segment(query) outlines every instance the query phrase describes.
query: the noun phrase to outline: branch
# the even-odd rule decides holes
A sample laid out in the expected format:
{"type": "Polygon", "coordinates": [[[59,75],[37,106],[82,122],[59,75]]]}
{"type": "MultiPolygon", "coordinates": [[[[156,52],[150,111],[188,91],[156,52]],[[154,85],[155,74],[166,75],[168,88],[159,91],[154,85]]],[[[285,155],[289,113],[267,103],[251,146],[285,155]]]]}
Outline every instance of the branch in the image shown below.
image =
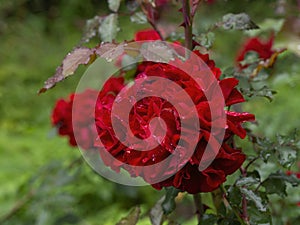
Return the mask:
{"type": "Polygon", "coordinates": [[[17,202],[16,203],[12,209],[6,214],[2,217],[0,219],[0,224],[4,223],[20,211],[31,199],[34,195],[34,191],[32,190],[28,192],[22,199],[17,202]]]}
{"type": "Polygon", "coordinates": [[[151,25],[153,29],[157,32],[160,37],[161,40],[164,41],[164,38],[162,34],[158,28],[153,18],[153,15],[149,15],[149,10],[147,10],[143,4],[139,5],[141,6],[141,9],[146,16],[147,18],[148,23],[151,25]]]}
{"type": "Polygon", "coordinates": [[[192,39],[192,25],[193,21],[190,8],[190,0],[182,0],[182,11],[184,19],[185,38],[185,46],[187,49],[192,50],[193,46],[192,39]]]}
{"type": "MultiPolygon", "coordinates": [[[[250,224],[249,221],[249,217],[247,207],[247,200],[245,194],[242,194],[242,216],[243,220],[247,223],[245,224],[250,224]]],[[[247,175],[247,171],[242,167],[241,166],[240,170],[242,174],[243,177],[246,177],[247,175]]]]}
{"type": "Polygon", "coordinates": [[[233,207],[227,199],[227,195],[226,197],[227,193],[226,195],[227,192],[223,185],[220,186],[221,191],[223,194],[223,199],[225,207],[227,204],[232,210],[236,217],[240,223],[242,225],[247,225],[250,223],[245,222],[241,217],[239,211],[235,208],[237,207],[233,207]]]}

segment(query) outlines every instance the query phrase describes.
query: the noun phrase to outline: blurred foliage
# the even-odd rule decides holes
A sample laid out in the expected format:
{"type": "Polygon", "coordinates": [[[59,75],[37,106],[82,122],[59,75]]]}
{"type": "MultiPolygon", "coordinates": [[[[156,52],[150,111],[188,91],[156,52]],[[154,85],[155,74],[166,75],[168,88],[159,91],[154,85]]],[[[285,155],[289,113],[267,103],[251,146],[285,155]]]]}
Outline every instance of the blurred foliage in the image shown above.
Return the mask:
{"type": "MultiPolygon", "coordinates": [[[[80,160],[80,152],[68,147],[67,140],[56,137],[54,129],[50,126],[49,117],[56,99],[67,96],[74,91],[84,68],[80,68],[72,79],[65,80],[63,85],[57,85],[55,90],[38,97],[37,92],[43,81],[53,73],[67,52],[80,43],[86,20],[98,15],[108,14],[109,10],[106,1],[92,0],[0,0],[0,125],[0,224],[115,224],[128,214],[128,210],[136,205],[141,205],[140,224],[148,224],[147,211],[163,194],[150,187],[128,187],[109,182],[92,171],[87,164],[80,160]]],[[[291,0],[281,1],[219,0],[214,4],[201,6],[196,16],[195,33],[204,33],[201,41],[210,48],[217,65],[224,71],[234,66],[234,60],[240,45],[247,37],[255,35],[268,36],[274,31],[278,34],[274,43],[279,47],[286,46],[289,50],[280,55],[270,75],[261,82],[277,92],[272,102],[254,95],[244,109],[255,114],[259,124],[248,124],[256,137],[267,136],[269,142],[262,140],[256,147],[263,149],[270,144],[281,142],[273,139],[277,133],[287,136],[292,133],[295,127],[300,127],[300,116],[299,99],[300,89],[299,38],[300,28],[295,25],[299,18],[299,11],[291,0]],[[256,31],[227,31],[220,29],[210,31],[211,26],[221,20],[225,14],[246,12],[262,30],[256,31]]],[[[300,190],[291,188],[293,182],[283,173],[287,169],[280,167],[277,160],[271,160],[266,164],[253,163],[250,168],[254,171],[248,177],[239,179],[241,185],[226,186],[228,195],[232,205],[239,205],[241,193],[247,195],[257,210],[252,212],[254,224],[265,222],[259,215],[264,206],[265,196],[260,191],[257,195],[252,188],[259,184],[270,193],[275,194],[270,197],[273,223],[280,225],[289,222],[294,225],[300,216],[296,203],[300,201],[300,190]],[[265,171],[259,175],[254,170],[265,171]],[[289,192],[287,199],[281,197],[289,192]],[[273,183],[279,188],[274,190],[273,183]],[[242,189],[246,186],[251,189],[242,189]]],[[[143,24],[144,18],[136,13],[134,17],[126,16],[118,22],[121,28],[117,40],[132,39],[135,31],[148,25],[143,24]],[[138,24],[130,25],[130,19],[135,20],[138,24]]],[[[187,221],[183,224],[196,224],[195,209],[191,208],[192,201],[189,197],[183,198],[179,196],[174,200],[181,203],[176,208],[177,219],[172,213],[170,217],[179,222],[187,221]]],[[[250,156],[254,147],[245,141],[237,141],[250,156]]],[[[211,194],[202,194],[203,202],[213,208],[211,194]]],[[[203,224],[212,224],[219,219],[214,215],[203,218],[203,224]]],[[[291,166],[283,163],[290,170],[300,170],[295,165],[291,166]]],[[[240,175],[235,174],[228,178],[228,184],[240,175]]],[[[222,206],[226,219],[235,216],[226,214],[226,207],[222,206]]],[[[179,24],[179,19],[170,14],[171,20],[179,24]]],[[[94,38],[91,45],[99,40],[94,38]]]]}

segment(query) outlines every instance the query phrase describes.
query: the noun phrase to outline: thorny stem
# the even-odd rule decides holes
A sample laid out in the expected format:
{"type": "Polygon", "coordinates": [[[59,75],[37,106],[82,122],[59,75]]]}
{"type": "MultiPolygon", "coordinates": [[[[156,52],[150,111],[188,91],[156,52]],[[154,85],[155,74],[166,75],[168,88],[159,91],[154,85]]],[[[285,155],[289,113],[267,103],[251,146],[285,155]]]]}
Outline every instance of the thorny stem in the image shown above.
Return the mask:
{"type": "Polygon", "coordinates": [[[202,202],[201,195],[199,194],[194,194],[193,197],[196,210],[197,217],[198,221],[198,225],[201,225],[201,219],[203,215],[204,211],[203,205],[202,202]]]}
{"type": "MultiPolygon", "coordinates": [[[[243,220],[247,223],[245,224],[249,224],[249,217],[247,207],[247,200],[245,194],[242,194],[242,216],[243,220]]],[[[242,167],[241,166],[240,170],[243,177],[246,177],[247,175],[247,171],[242,167]]]]}
{"type": "Polygon", "coordinates": [[[220,188],[223,194],[223,198],[224,204],[229,206],[232,210],[238,220],[241,224],[242,225],[246,225],[250,224],[246,222],[245,224],[245,221],[241,218],[240,214],[236,208],[232,206],[231,205],[227,199],[226,192],[227,192],[223,185],[221,185],[220,188]]]}
{"type": "Polygon", "coordinates": [[[185,38],[185,47],[190,50],[192,50],[193,46],[192,39],[192,22],[193,24],[191,13],[190,4],[190,0],[182,0],[182,11],[184,19],[185,38]]]}

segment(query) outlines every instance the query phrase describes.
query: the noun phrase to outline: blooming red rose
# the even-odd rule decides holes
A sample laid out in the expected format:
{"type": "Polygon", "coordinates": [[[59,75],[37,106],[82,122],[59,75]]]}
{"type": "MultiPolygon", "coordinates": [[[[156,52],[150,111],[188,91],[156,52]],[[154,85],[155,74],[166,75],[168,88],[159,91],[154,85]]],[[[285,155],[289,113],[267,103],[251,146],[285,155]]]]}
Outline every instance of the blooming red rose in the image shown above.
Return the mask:
{"type": "Polygon", "coordinates": [[[238,54],[236,58],[236,62],[237,61],[240,68],[245,68],[249,65],[241,65],[240,62],[244,60],[247,53],[251,51],[252,51],[256,52],[261,60],[266,60],[270,58],[275,52],[276,51],[272,50],[274,39],[274,37],[272,36],[266,41],[265,42],[260,39],[257,37],[252,38],[246,41],[246,42],[241,49],[238,54]]]}
{"type": "Polygon", "coordinates": [[[161,40],[160,36],[155,30],[151,29],[145,29],[147,30],[138,31],[135,35],[134,39],[135,41],[139,41],[156,40],[161,40]]]}
{"type": "MultiPolygon", "coordinates": [[[[217,188],[226,180],[226,176],[233,173],[241,166],[245,159],[245,155],[238,149],[235,149],[226,142],[234,135],[237,135],[244,139],[246,132],[241,125],[245,121],[254,120],[254,115],[247,113],[241,113],[224,110],[219,115],[226,114],[228,119],[224,128],[226,134],[220,149],[212,163],[205,169],[200,172],[198,168],[209,139],[216,134],[211,133],[211,123],[217,121],[212,121],[210,107],[211,104],[218,104],[220,100],[213,98],[208,101],[203,91],[193,79],[187,74],[179,69],[167,64],[161,63],[142,63],[138,68],[135,80],[137,87],[131,91],[128,95],[121,97],[120,90],[111,90],[107,89],[107,94],[100,95],[97,101],[96,114],[96,123],[99,139],[96,143],[96,147],[101,142],[99,146],[103,145],[108,153],[114,157],[114,159],[105,156],[104,152],[100,153],[105,164],[118,172],[122,168],[127,169],[132,176],[142,176],[145,181],[151,183],[155,188],[160,189],[163,187],[172,186],[189,193],[208,192],[212,191],[217,188]],[[182,88],[182,92],[188,93],[196,108],[200,126],[199,137],[185,136],[181,137],[181,123],[176,108],[166,100],[158,97],[150,97],[144,98],[134,104],[129,114],[129,128],[121,120],[117,128],[113,128],[113,120],[122,115],[112,113],[113,102],[122,102],[123,98],[130,103],[130,96],[135,96],[144,91],[149,89],[148,83],[142,83],[143,78],[155,77],[156,76],[166,78],[174,82],[182,88]],[[149,170],[146,166],[156,165],[170,156],[178,144],[179,138],[182,138],[184,144],[180,147],[180,154],[185,155],[185,150],[184,146],[188,146],[191,138],[196,138],[197,146],[192,156],[182,168],[166,180],[153,184],[151,180],[154,173],[167,173],[166,169],[159,166],[155,167],[155,170],[149,170]],[[137,143],[127,147],[122,141],[129,139],[131,134],[136,137],[146,140],[147,146],[151,146],[151,141],[147,142],[148,138],[152,132],[149,122],[158,117],[162,118],[165,124],[156,123],[153,129],[160,130],[160,126],[166,126],[166,135],[158,133],[156,138],[162,141],[153,149],[146,151],[134,150],[140,145],[137,143]],[[115,132],[117,130],[120,135],[117,139],[115,132]],[[140,166],[133,169],[129,166],[140,166]]],[[[238,103],[243,102],[244,98],[236,88],[238,81],[234,78],[219,80],[221,73],[220,69],[215,67],[214,61],[210,60],[208,54],[204,55],[199,52],[195,52],[208,66],[218,81],[224,96],[226,107],[238,103]]],[[[175,95],[171,87],[160,85],[158,80],[153,82],[158,82],[156,86],[157,92],[163,92],[167,95],[175,95]]],[[[199,70],[194,62],[189,60],[177,63],[184,63],[189,70],[199,70]]],[[[177,93],[176,98],[178,104],[185,105],[186,103],[181,93],[177,93]]],[[[169,166],[173,168],[178,167],[175,161],[170,161],[169,166]]],[[[186,106],[185,111],[189,113],[192,109],[186,106]]],[[[210,83],[206,83],[207,87],[209,89],[210,83]]],[[[190,126],[194,126],[191,122],[190,126]]]]}
{"type": "Polygon", "coordinates": [[[82,93],[76,95],[77,101],[80,106],[77,110],[72,113],[73,101],[76,94],[71,94],[68,101],[62,99],[58,100],[56,104],[52,113],[52,124],[57,127],[60,135],[69,137],[69,142],[71,146],[75,146],[79,145],[84,149],[88,149],[94,146],[94,142],[97,134],[94,124],[94,107],[92,107],[95,103],[89,100],[98,96],[98,92],[93,90],[88,89],[82,93]]]}

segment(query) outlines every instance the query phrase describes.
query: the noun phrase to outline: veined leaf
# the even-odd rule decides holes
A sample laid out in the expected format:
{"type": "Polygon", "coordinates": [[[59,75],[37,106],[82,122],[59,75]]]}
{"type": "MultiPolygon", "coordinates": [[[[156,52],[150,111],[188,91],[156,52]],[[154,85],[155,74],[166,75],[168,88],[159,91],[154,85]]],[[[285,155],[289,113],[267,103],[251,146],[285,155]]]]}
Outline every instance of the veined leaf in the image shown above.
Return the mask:
{"type": "Polygon", "coordinates": [[[230,13],[223,16],[222,23],[223,28],[229,30],[227,29],[243,30],[258,29],[259,27],[251,20],[250,16],[245,13],[234,14],[230,13]]]}
{"type": "Polygon", "coordinates": [[[175,208],[176,206],[175,199],[180,191],[180,190],[177,189],[173,187],[167,187],[166,189],[166,193],[165,198],[162,204],[162,209],[163,207],[164,214],[168,214],[172,212],[175,208]]]}
{"type": "Polygon", "coordinates": [[[117,34],[120,29],[118,26],[118,15],[115,13],[111,13],[111,14],[105,17],[100,26],[98,31],[103,42],[112,42],[115,38],[117,34]]]}
{"type": "Polygon", "coordinates": [[[108,61],[110,61],[123,53],[123,45],[119,45],[111,43],[104,43],[94,48],[80,47],[76,48],[71,52],[67,54],[62,63],[56,70],[55,74],[46,81],[45,82],[43,88],[39,89],[39,93],[45,92],[49,89],[54,87],[57,83],[62,81],[69,76],[74,74],[74,73],[80,65],[87,65],[93,62],[98,56],[104,58],[108,61]]]}
{"type": "Polygon", "coordinates": [[[77,69],[79,65],[86,65],[91,62],[95,59],[95,54],[93,50],[89,48],[83,47],[78,47],[80,48],[75,48],[72,52],[68,53],[66,57],[64,59],[61,66],[60,66],[56,69],[56,73],[46,81],[43,88],[39,90],[39,93],[42,93],[53,87],[57,83],[63,80],[74,73],[77,69]]]}
{"type": "Polygon", "coordinates": [[[120,6],[121,0],[108,0],[109,9],[113,11],[113,12],[117,12],[118,11],[120,6]]]}
{"type": "Polygon", "coordinates": [[[103,19],[102,17],[96,16],[95,17],[86,21],[86,23],[84,31],[81,42],[89,42],[89,40],[97,35],[99,27],[103,19]]]}
{"type": "Polygon", "coordinates": [[[137,12],[133,14],[130,18],[131,22],[133,22],[139,24],[143,24],[147,23],[147,19],[146,15],[142,12],[137,12]]]}
{"type": "Polygon", "coordinates": [[[255,193],[251,190],[244,188],[240,188],[241,192],[245,195],[247,199],[253,201],[255,204],[258,210],[262,212],[266,212],[267,211],[267,207],[260,196],[255,193]]]}

